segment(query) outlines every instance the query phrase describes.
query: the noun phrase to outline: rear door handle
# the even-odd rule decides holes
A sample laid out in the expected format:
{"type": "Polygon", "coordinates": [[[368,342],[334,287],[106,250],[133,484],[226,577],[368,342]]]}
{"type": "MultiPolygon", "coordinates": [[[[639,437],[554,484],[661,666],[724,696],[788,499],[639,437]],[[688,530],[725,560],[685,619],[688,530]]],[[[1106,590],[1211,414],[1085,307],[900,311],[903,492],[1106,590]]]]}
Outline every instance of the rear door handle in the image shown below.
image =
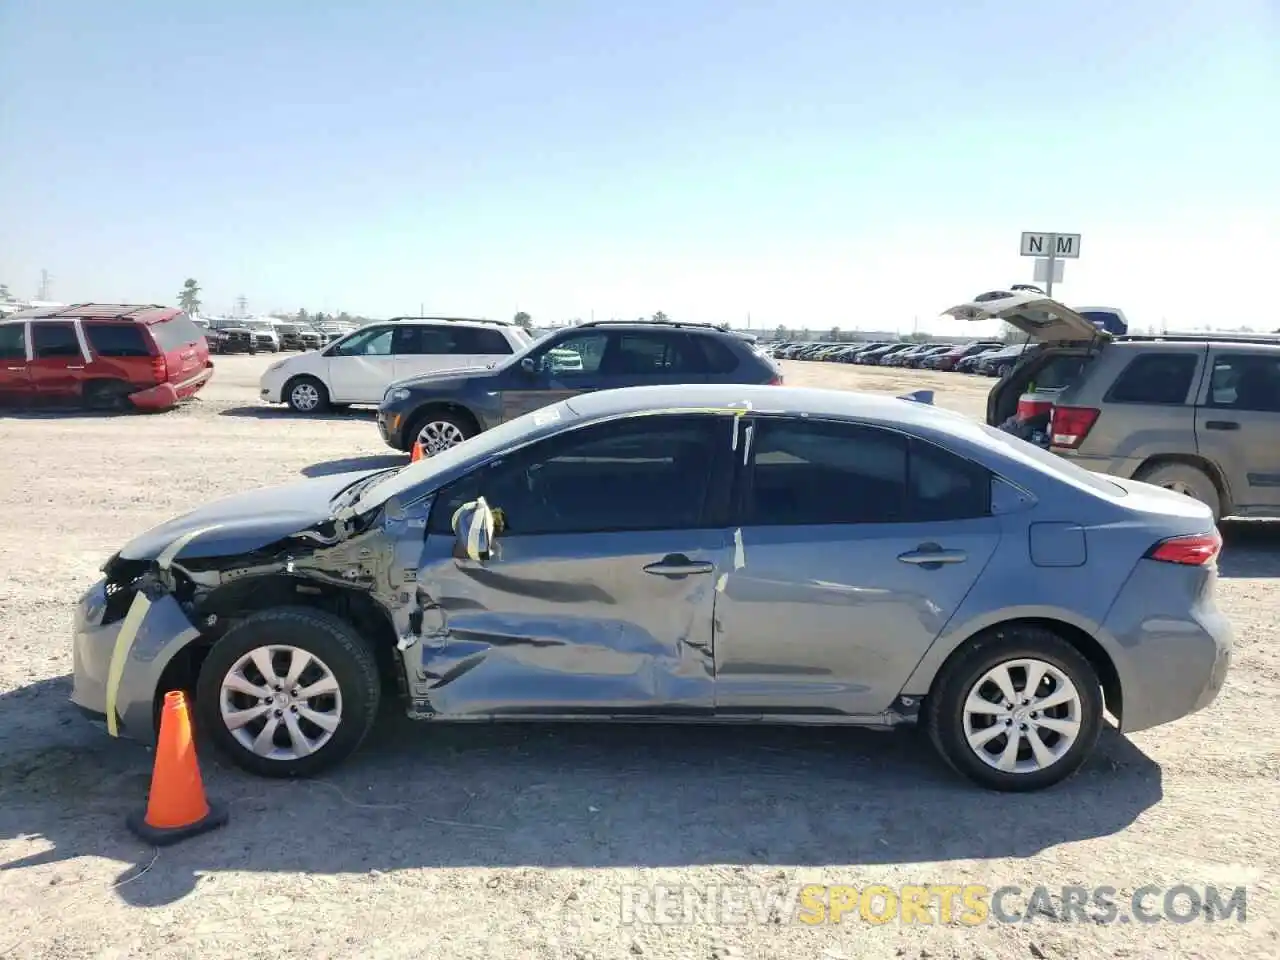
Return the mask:
{"type": "Polygon", "coordinates": [[[708,573],[713,572],[714,564],[707,561],[693,561],[682,554],[671,554],[657,561],[644,566],[644,571],[649,574],[669,577],[708,573]]]}
{"type": "Polygon", "coordinates": [[[935,568],[944,564],[953,564],[965,562],[967,558],[967,553],[959,550],[950,550],[944,549],[935,544],[924,544],[915,550],[906,552],[898,555],[897,559],[902,562],[914,565],[935,568]]]}
{"type": "Polygon", "coordinates": [[[1240,429],[1240,423],[1233,421],[1210,420],[1205,423],[1205,429],[1230,431],[1240,429]]]}
{"type": "Polygon", "coordinates": [[[65,369],[74,370],[81,370],[85,368],[83,365],[76,366],[74,365],[68,365],[65,369]]]}

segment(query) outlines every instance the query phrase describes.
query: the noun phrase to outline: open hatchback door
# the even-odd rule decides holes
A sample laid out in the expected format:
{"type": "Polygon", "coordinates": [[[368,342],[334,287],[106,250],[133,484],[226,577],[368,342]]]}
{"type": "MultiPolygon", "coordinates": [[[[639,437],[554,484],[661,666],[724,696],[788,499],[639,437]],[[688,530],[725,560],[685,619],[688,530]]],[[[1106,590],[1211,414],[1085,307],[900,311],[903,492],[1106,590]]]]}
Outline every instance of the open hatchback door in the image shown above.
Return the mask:
{"type": "Polygon", "coordinates": [[[1042,294],[1029,292],[992,291],[978,295],[972,301],[946,309],[943,314],[970,321],[999,320],[1009,323],[1032,339],[1045,343],[1068,344],[1087,344],[1110,339],[1112,335],[1102,324],[1101,318],[1097,323],[1086,316],[1042,294]]]}

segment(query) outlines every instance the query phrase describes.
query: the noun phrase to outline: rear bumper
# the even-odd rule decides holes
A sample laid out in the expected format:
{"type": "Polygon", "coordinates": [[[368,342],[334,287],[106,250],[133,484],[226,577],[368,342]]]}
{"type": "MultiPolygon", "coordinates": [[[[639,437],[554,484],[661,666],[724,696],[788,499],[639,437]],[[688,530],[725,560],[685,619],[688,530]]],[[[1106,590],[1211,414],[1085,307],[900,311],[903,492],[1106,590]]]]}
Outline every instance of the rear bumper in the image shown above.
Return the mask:
{"type": "Polygon", "coordinates": [[[1104,631],[1117,641],[1112,651],[1123,696],[1121,730],[1127,734],[1170,722],[1209,706],[1221,691],[1229,668],[1234,641],[1232,627],[1212,600],[1217,576],[1216,570],[1140,560],[1104,621],[1104,631]],[[1189,606],[1186,601],[1188,595],[1201,598],[1189,606]]]}
{"type": "Polygon", "coordinates": [[[196,375],[178,383],[161,383],[154,387],[131,394],[128,400],[139,410],[151,412],[166,410],[193,396],[210,380],[213,374],[213,365],[210,363],[196,375]]]}

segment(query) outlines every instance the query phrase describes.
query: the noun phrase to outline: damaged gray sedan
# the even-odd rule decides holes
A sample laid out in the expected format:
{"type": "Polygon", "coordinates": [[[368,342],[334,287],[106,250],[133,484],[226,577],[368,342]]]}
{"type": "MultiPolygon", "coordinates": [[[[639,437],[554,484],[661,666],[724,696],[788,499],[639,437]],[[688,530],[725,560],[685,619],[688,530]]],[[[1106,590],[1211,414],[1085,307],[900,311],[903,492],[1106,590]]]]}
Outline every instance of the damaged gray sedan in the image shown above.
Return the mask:
{"type": "Polygon", "coordinates": [[[324,478],[224,499],[144,533],[113,556],[80,605],[74,631],[74,702],[117,734],[152,740],[158,703],[168,689],[193,691],[199,726],[239,765],[268,776],[310,775],[350,754],[370,732],[382,697],[394,695],[411,717],[437,721],[580,720],[922,726],[950,765],[984,786],[1015,791],[1049,786],[1076,771],[1093,749],[1107,711],[1126,733],[1165,723],[1208,705],[1224,682],[1231,630],[1213,602],[1219,537],[1208,509],[1195,500],[1133,481],[1097,477],[998,431],[911,399],[840,392],[726,385],[626,389],[579,396],[511,421],[435,457],[402,468],[324,478]]]}

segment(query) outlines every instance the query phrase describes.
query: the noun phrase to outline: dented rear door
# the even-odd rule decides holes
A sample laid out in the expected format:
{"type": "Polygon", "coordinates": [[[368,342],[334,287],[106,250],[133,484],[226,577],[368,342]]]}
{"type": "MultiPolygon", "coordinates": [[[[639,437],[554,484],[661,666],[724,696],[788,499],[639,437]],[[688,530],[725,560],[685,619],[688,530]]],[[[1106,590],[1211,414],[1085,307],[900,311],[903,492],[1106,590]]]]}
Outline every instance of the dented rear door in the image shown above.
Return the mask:
{"type": "Polygon", "coordinates": [[[716,581],[732,560],[732,538],[725,524],[731,465],[731,416],[708,414],[647,415],[569,430],[461,478],[436,496],[417,584],[424,609],[420,642],[405,651],[416,712],[455,718],[582,716],[636,717],[710,713],[714,708],[714,658],[712,622],[716,581]],[[504,525],[487,560],[457,559],[449,520],[459,505],[481,496],[502,515],[504,525]]]}

